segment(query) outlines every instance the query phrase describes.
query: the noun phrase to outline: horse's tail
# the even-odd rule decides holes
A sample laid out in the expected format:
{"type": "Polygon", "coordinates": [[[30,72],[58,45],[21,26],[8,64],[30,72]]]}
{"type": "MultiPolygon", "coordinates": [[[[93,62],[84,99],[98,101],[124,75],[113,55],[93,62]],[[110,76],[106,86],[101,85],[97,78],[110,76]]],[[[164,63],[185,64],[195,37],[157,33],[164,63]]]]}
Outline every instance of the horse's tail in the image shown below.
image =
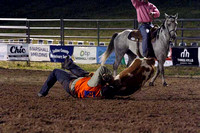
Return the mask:
{"type": "Polygon", "coordinates": [[[101,65],[104,65],[106,60],[113,51],[114,49],[114,40],[118,34],[119,33],[115,33],[115,35],[114,33],[109,44],[106,50],[103,54],[100,61],[101,61],[101,65]]]}

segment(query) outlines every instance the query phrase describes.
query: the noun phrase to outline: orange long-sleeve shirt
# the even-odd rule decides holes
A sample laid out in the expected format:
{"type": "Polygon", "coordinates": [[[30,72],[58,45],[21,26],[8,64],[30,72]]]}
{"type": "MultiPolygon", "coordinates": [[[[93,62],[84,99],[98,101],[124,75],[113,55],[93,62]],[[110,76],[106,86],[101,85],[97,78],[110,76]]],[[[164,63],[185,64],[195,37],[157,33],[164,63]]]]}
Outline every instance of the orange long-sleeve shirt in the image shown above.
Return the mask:
{"type": "Polygon", "coordinates": [[[75,92],[78,98],[82,98],[93,97],[101,97],[101,93],[100,92],[102,87],[103,86],[99,85],[95,87],[92,87],[88,86],[87,82],[92,78],[90,77],[86,77],[82,78],[76,82],[75,87],[75,92]]]}

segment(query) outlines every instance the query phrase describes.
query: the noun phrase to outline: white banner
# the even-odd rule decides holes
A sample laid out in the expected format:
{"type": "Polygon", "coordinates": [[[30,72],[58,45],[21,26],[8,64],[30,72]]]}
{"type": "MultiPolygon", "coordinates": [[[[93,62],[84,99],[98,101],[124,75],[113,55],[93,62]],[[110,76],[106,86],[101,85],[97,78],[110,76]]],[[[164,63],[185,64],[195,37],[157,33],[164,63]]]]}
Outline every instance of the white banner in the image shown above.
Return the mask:
{"type": "Polygon", "coordinates": [[[0,44],[0,60],[7,60],[8,59],[7,52],[7,44],[0,44]]]}
{"type": "Polygon", "coordinates": [[[92,64],[97,63],[96,54],[97,48],[95,47],[74,47],[74,50],[73,55],[76,63],[85,64],[92,64]]]}
{"type": "MultiPolygon", "coordinates": [[[[173,66],[173,64],[172,60],[166,60],[164,64],[164,68],[165,67],[173,66]]],[[[155,61],[155,66],[159,65],[158,64],[158,61],[155,61]]]]}
{"type": "MultiPolygon", "coordinates": [[[[169,58],[167,58],[164,64],[164,68],[165,67],[173,66],[173,63],[171,59],[169,58]]],[[[128,61],[128,57],[125,53],[124,60],[125,58],[125,62],[127,65],[128,61]]],[[[155,64],[156,67],[158,65],[158,61],[156,59],[155,64]]]]}
{"type": "Polygon", "coordinates": [[[29,57],[30,61],[50,61],[49,54],[50,46],[48,45],[29,45],[29,49],[28,47],[29,51],[29,57]]]}
{"type": "Polygon", "coordinates": [[[28,60],[28,44],[8,44],[7,47],[8,60],[28,60]]]}

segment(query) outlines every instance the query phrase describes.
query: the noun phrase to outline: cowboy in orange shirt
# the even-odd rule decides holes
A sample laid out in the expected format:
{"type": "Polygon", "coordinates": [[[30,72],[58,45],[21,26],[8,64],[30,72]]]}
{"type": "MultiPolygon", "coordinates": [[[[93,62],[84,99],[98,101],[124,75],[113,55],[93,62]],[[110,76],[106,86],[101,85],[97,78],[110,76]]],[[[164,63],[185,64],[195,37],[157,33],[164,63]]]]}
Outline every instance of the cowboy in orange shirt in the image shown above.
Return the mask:
{"type": "Polygon", "coordinates": [[[98,97],[105,97],[103,98],[111,97],[113,96],[112,92],[114,92],[114,87],[110,86],[109,84],[114,81],[112,74],[112,72],[104,66],[100,66],[95,73],[92,74],[92,75],[85,71],[74,63],[73,63],[72,59],[68,56],[65,60],[64,64],[62,66],[63,68],[71,71],[71,73],[68,72],[61,69],[54,69],[52,73],[51,73],[38,94],[39,97],[43,97],[47,95],[50,89],[56,82],[57,81],[61,83],[63,87],[70,95],[74,97],[82,98],[93,97],[91,98],[98,97]]]}

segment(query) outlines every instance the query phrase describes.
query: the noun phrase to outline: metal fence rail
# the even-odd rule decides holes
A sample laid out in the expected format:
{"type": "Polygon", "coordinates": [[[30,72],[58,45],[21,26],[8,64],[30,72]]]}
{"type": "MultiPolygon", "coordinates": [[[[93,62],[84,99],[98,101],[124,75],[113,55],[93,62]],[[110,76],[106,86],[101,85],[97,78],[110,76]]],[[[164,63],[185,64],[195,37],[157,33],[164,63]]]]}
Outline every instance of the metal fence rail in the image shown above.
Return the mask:
{"type": "MultiPolygon", "coordinates": [[[[24,25],[4,25],[4,26],[0,24],[0,29],[15,30],[23,30],[23,33],[0,33],[0,37],[22,37],[26,38],[26,42],[29,43],[31,38],[58,38],[60,41],[61,45],[65,45],[65,38],[82,38],[93,39],[97,39],[98,44],[99,46],[100,40],[101,39],[110,39],[112,35],[108,36],[102,36],[100,35],[100,31],[106,30],[104,31],[124,30],[128,28],[122,27],[109,28],[105,27],[100,27],[100,23],[111,22],[131,22],[133,23],[132,27],[129,28],[132,29],[137,29],[138,25],[137,20],[135,19],[37,19],[17,18],[0,18],[0,23],[4,21],[4,24],[9,24],[12,22],[24,22],[24,25]],[[82,36],[69,36],[65,35],[65,31],[67,31],[68,30],[92,30],[96,31],[96,35],[94,36],[88,36],[90,35],[82,36]],[[95,26],[97,27],[67,27],[63,24],[67,24],[69,22],[91,22],[97,25],[95,26]],[[31,30],[58,30],[60,34],[56,35],[37,35],[31,34],[31,30]],[[50,26],[44,26],[38,27],[40,26],[31,26],[30,23],[34,23],[36,22],[54,22],[58,23],[59,26],[52,27],[50,26]]],[[[197,27],[186,27],[184,26],[188,24],[186,23],[195,22],[199,22],[200,24],[200,19],[178,19],[178,24],[179,22],[178,28],[177,30],[181,32],[181,35],[178,35],[177,40],[181,40],[183,43],[183,40],[200,40],[200,35],[198,34],[195,36],[184,36],[184,32],[189,31],[193,31],[195,32],[200,31],[200,29],[197,25],[197,27]]],[[[155,24],[163,21],[163,19],[159,19],[155,20],[155,24]]]]}

